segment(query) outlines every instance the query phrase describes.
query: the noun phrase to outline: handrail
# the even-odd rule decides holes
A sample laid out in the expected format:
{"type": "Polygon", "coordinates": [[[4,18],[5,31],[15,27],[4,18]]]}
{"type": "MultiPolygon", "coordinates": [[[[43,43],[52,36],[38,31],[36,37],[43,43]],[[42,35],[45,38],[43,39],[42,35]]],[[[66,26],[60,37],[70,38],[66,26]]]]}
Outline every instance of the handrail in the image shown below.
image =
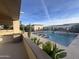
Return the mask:
{"type": "Polygon", "coordinates": [[[50,56],[49,56],[42,50],[35,44],[29,39],[24,35],[23,36],[23,41],[27,51],[29,58],[30,59],[51,59],[50,56]]]}

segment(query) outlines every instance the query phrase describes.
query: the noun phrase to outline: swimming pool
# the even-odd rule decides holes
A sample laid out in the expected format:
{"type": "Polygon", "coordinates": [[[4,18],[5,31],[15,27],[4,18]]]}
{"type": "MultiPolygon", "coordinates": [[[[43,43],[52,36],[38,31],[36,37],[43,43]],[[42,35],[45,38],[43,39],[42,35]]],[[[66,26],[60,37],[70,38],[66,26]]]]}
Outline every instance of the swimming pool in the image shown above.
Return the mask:
{"type": "Polygon", "coordinates": [[[78,34],[70,33],[63,33],[59,32],[61,33],[55,32],[57,33],[49,32],[43,32],[43,34],[45,34],[49,37],[47,38],[58,43],[62,45],[67,46],[74,40],[77,35],[78,34]]]}

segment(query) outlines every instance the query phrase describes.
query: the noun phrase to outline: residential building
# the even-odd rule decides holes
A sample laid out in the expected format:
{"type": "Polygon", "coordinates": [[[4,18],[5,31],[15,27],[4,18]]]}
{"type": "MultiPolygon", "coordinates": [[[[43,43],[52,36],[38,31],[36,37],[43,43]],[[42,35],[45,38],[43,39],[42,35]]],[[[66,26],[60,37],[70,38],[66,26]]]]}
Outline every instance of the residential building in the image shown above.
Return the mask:
{"type": "Polygon", "coordinates": [[[40,24],[33,24],[32,27],[34,31],[38,31],[43,30],[43,28],[44,26],[40,24]]]}

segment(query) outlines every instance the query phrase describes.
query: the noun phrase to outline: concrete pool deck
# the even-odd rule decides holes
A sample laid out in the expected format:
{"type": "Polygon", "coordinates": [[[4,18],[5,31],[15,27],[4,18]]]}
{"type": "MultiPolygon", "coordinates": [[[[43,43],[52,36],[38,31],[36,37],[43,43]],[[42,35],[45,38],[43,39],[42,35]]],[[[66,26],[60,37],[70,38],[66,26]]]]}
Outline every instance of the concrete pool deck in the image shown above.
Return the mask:
{"type": "MultiPolygon", "coordinates": [[[[66,49],[64,50],[67,52],[67,56],[64,58],[62,59],[79,59],[79,33],[78,35],[72,42],[69,46],[65,47],[57,43],[56,42],[57,46],[60,48],[66,49]]],[[[36,38],[40,39],[40,41],[44,42],[51,41],[49,40],[46,38],[45,38],[32,34],[32,37],[38,37],[36,38]]],[[[52,41],[52,43],[55,43],[55,42],[52,41]]]]}
{"type": "Polygon", "coordinates": [[[79,33],[78,35],[73,41],[66,49],[67,53],[67,57],[63,59],[79,59],[79,33]]]}

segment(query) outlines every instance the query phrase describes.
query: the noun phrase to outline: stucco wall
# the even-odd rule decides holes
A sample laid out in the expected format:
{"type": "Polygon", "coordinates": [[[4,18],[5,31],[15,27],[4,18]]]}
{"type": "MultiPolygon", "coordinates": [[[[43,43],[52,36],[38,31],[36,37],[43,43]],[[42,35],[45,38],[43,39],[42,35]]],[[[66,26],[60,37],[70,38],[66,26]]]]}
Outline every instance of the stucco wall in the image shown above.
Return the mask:
{"type": "Polygon", "coordinates": [[[14,33],[20,33],[20,24],[19,20],[14,20],[13,23],[13,29],[14,33]]]}

